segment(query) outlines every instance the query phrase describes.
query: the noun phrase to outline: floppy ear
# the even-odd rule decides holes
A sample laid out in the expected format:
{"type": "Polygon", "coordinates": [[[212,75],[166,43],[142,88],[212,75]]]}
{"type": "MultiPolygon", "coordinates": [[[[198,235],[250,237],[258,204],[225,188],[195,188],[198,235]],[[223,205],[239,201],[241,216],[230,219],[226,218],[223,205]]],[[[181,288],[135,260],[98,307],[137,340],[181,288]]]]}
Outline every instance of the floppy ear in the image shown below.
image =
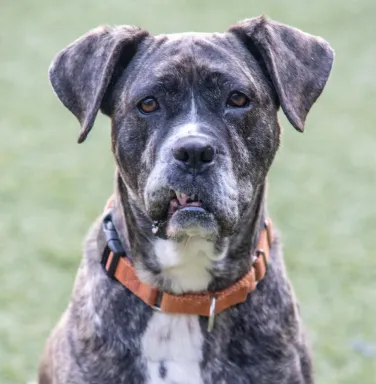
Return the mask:
{"type": "Polygon", "coordinates": [[[306,117],[310,109],[321,93],[329,77],[334,59],[334,52],[326,41],[321,38],[307,34],[297,29],[269,20],[262,16],[257,18],[249,19],[242,21],[230,28],[229,32],[234,33],[245,43],[248,48],[253,46],[261,57],[261,61],[270,77],[279,99],[280,105],[291,124],[299,131],[303,131],[306,117]]]}
{"type": "Polygon", "coordinates": [[[108,27],[100,27],[89,32],[61,51],[54,59],[49,70],[49,77],[54,90],[61,101],[78,119],[82,127],[77,143],[82,143],[86,138],[92,127],[114,73],[119,66],[125,66],[136,52],[137,44],[149,33],[136,27],[126,26],[112,28],[108,27]]]}

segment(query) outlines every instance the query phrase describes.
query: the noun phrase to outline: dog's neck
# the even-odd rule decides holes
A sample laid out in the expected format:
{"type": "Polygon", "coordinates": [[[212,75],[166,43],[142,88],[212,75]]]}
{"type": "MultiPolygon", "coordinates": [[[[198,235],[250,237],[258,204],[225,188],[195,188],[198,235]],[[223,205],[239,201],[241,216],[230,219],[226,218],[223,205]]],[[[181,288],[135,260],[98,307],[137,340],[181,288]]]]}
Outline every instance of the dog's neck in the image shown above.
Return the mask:
{"type": "Polygon", "coordinates": [[[160,289],[178,294],[189,291],[193,292],[224,289],[238,280],[249,271],[251,256],[256,247],[261,229],[266,218],[265,195],[265,184],[261,185],[255,189],[254,197],[243,214],[236,231],[230,238],[219,238],[214,242],[198,237],[192,237],[180,242],[158,238],[151,232],[151,221],[129,192],[120,175],[117,175],[116,186],[116,199],[114,217],[115,225],[123,243],[134,262],[139,278],[144,282],[156,286],[160,289]]]}

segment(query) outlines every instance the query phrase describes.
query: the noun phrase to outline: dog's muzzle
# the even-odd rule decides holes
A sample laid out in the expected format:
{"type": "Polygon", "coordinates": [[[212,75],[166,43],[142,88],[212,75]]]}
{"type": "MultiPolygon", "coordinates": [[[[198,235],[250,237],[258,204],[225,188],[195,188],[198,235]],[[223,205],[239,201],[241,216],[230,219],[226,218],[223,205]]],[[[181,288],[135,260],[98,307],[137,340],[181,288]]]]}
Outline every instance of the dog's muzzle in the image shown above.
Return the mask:
{"type": "Polygon", "coordinates": [[[215,143],[212,137],[202,134],[172,137],[167,140],[159,152],[153,169],[149,176],[145,189],[145,205],[148,214],[153,221],[159,223],[153,228],[158,234],[165,233],[166,237],[178,239],[187,236],[199,236],[212,239],[221,234],[230,233],[236,224],[238,212],[237,201],[237,184],[232,171],[230,156],[219,155],[226,150],[219,150],[219,143],[215,143]]]}

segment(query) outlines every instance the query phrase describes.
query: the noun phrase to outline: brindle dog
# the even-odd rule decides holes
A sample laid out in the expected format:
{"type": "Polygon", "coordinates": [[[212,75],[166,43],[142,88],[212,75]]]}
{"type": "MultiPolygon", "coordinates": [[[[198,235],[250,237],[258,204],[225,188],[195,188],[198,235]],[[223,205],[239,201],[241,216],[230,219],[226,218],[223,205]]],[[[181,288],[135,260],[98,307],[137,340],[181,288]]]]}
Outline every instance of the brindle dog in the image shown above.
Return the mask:
{"type": "MultiPolygon", "coordinates": [[[[83,142],[91,129],[99,109],[112,119],[112,149],[116,162],[114,222],[122,242],[131,257],[141,280],[158,288],[176,294],[224,289],[243,277],[250,269],[250,254],[255,249],[266,214],[266,177],[280,142],[280,127],[277,116],[279,105],[295,129],[303,132],[306,116],[325,86],[331,70],[334,54],[328,43],[322,39],[273,21],[260,17],[239,22],[224,33],[192,33],[152,36],[146,31],[132,26],[104,27],[93,30],[61,51],[54,60],[49,72],[52,85],[61,102],[78,118],[82,127],[78,142],[83,142]],[[153,222],[161,223],[157,235],[152,232],[153,222]]],[[[47,343],[39,374],[39,384],[80,384],[89,383],[144,384],[168,383],[183,384],[218,383],[257,384],[313,384],[311,361],[295,298],[286,274],[278,239],[274,239],[271,249],[271,260],[265,277],[243,303],[233,306],[218,315],[212,333],[207,332],[208,317],[156,312],[115,280],[108,277],[100,262],[106,244],[101,217],[90,230],[70,303],[47,343]]]]}

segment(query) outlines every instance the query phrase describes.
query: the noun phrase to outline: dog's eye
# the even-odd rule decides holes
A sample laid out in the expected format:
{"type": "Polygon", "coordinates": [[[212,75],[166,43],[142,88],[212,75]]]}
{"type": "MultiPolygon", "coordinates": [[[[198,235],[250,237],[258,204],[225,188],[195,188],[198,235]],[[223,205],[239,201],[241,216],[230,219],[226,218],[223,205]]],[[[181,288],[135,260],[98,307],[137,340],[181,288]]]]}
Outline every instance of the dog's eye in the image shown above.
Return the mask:
{"type": "Polygon", "coordinates": [[[235,108],[243,108],[249,105],[250,100],[249,100],[247,96],[240,92],[236,91],[231,93],[227,101],[227,106],[235,108]]]}
{"type": "Polygon", "coordinates": [[[146,97],[138,103],[138,108],[142,113],[147,114],[154,112],[159,109],[159,105],[156,99],[152,97],[146,97]]]}

